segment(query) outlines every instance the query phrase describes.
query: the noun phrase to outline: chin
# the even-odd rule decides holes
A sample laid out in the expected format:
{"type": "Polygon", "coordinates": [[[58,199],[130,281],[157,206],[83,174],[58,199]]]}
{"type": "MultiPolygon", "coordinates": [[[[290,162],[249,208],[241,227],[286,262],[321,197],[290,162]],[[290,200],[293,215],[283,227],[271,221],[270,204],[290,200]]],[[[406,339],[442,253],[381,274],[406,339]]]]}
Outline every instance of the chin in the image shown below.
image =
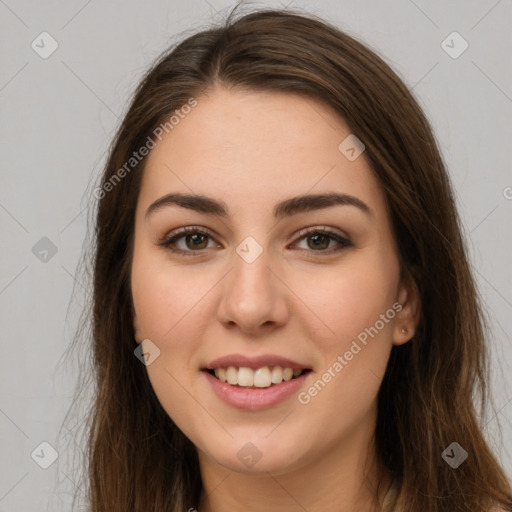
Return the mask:
{"type": "Polygon", "coordinates": [[[207,450],[206,455],[214,460],[220,465],[230,470],[240,473],[256,475],[269,473],[277,475],[288,472],[299,466],[301,457],[297,452],[297,445],[288,447],[283,445],[283,442],[277,438],[273,440],[263,437],[257,438],[253,436],[252,441],[250,436],[246,435],[243,439],[230,439],[226,446],[222,449],[222,444],[216,444],[213,450],[207,450]]]}

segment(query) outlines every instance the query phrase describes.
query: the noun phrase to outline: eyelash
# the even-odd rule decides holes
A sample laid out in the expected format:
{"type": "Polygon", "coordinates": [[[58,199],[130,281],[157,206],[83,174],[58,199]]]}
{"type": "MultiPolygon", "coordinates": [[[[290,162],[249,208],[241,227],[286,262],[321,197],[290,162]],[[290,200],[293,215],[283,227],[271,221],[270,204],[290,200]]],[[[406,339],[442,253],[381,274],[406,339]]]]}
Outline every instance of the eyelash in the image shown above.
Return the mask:
{"type": "MultiPolygon", "coordinates": [[[[166,236],[157,243],[159,245],[174,253],[181,254],[187,256],[199,256],[203,254],[206,249],[201,249],[196,251],[179,249],[174,246],[177,240],[187,235],[196,234],[205,235],[214,240],[213,234],[206,229],[193,226],[187,226],[177,231],[171,236],[166,236]]],[[[316,228],[312,229],[306,228],[299,231],[297,241],[307,238],[313,235],[323,235],[341,244],[337,247],[319,251],[304,249],[298,249],[301,251],[311,253],[323,253],[329,255],[344,249],[353,245],[349,240],[332,231],[325,228],[316,228]]]]}

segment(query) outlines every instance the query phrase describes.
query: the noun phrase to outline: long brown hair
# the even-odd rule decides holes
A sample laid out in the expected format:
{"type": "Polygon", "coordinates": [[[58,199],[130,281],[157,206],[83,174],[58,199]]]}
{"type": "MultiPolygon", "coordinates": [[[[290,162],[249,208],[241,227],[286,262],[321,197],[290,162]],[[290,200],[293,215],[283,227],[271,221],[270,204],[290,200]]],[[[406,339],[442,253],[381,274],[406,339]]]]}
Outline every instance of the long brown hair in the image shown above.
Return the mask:
{"type": "Polygon", "coordinates": [[[221,26],[196,33],[164,53],[145,75],[115,136],[101,180],[94,236],[91,366],[93,370],[94,402],[88,418],[87,459],[88,496],[92,512],[146,512],[183,511],[198,505],[202,487],[195,447],[162,408],[150,384],[144,365],[135,356],[130,279],[135,210],[145,159],[125,165],[173,113],[216,86],[250,90],[285,91],[324,102],[334,109],[366,147],[365,154],[385,194],[398,244],[402,273],[413,278],[421,294],[421,322],[413,340],[393,349],[379,393],[375,445],[380,462],[400,484],[400,501],[408,512],[487,512],[493,502],[510,510],[512,501],[510,484],[483,436],[483,419],[492,397],[488,391],[488,359],[485,343],[485,323],[468,260],[450,182],[432,131],[422,110],[406,86],[382,59],[357,40],[317,17],[290,10],[260,10],[237,18],[236,7],[221,26]],[[468,459],[455,470],[440,455],[454,441],[468,453],[468,459]]]}

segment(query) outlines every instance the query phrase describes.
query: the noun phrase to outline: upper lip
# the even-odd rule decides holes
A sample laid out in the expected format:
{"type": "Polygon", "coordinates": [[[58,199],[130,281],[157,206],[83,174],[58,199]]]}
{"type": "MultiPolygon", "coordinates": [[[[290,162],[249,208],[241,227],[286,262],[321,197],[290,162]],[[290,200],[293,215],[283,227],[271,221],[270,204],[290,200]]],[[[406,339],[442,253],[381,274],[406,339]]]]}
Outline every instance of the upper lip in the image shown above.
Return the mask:
{"type": "Polygon", "coordinates": [[[239,367],[246,367],[256,369],[268,366],[280,366],[284,368],[301,369],[310,369],[307,365],[277,355],[267,354],[252,357],[248,357],[241,354],[233,354],[229,355],[226,355],[213,360],[204,368],[210,370],[218,368],[226,368],[230,366],[239,367]]]}

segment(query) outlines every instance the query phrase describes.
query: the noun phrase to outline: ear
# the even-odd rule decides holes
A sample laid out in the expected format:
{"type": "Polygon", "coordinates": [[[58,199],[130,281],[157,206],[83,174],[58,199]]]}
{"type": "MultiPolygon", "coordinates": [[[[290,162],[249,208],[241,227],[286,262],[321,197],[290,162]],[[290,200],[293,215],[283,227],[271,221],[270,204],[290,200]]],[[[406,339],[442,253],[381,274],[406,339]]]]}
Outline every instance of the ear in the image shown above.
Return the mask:
{"type": "Polygon", "coordinates": [[[134,336],[137,343],[139,344],[141,343],[143,339],[142,335],[139,321],[133,305],[132,306],[132,315],[134,331],[134,336]]]}
{"type": "Polygon", "coordinates": [[[421,300],[418,288],[413,278],[408,276],[402,278],[399,287],[397,301],[402,308],[396,313],[393,335],[393,345],[402,345],[409,341],[414,335],[418,326],[421,314],[421,300]]]}

